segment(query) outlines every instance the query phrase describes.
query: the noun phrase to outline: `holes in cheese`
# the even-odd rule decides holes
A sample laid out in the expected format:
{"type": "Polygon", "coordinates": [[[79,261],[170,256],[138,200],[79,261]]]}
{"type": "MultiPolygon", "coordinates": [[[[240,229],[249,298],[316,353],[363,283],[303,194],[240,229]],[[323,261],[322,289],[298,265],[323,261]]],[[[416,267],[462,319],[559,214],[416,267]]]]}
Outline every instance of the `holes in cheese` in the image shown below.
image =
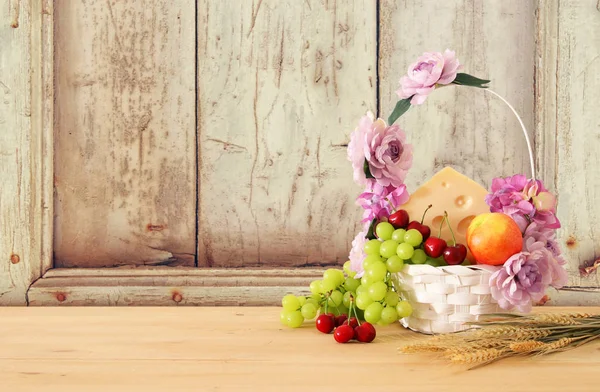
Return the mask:
{"type": "MultiPolygon", "coordinates": [[[[419,221],[423,213],[430,203],[434,205],[427,214],[423,223],[430,227],[432,236],[438,236],[439,227],[444,215],[444,211],[448,212],[451,226],[455,233],[457,242],[466,245],[466,231],[473,218],[479,214],[489,212],[489,207],[485,202],[485,196],[489,193],[485,188],[468,177],[449,167],[445,167],[437,173],[428,181],[417,189],[410,197],[409,201],[401,207],[409,213],[410,219],[419,221]]],[[[451,243],[452,237],[446,224],[442,231],[442,238],[451,243]]],[[[473,259],[469,252],[467,258],[472,261],[473,259]]]]}

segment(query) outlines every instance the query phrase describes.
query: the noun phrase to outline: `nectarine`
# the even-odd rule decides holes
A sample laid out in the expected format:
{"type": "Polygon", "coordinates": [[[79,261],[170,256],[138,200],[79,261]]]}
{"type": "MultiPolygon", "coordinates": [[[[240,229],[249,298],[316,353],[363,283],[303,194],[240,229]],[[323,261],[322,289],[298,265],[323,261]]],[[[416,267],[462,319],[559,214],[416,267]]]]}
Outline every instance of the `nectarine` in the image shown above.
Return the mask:
{"type": "Polygon", "coordinates": [[[468,246],[477,263],[491,265],[502,265],[508,258],[522,250],[523,240],[521,232],[515,221],[509,216],[502,213],[484,213],[475,217],[468,228],[466,237],[468,246]]]}

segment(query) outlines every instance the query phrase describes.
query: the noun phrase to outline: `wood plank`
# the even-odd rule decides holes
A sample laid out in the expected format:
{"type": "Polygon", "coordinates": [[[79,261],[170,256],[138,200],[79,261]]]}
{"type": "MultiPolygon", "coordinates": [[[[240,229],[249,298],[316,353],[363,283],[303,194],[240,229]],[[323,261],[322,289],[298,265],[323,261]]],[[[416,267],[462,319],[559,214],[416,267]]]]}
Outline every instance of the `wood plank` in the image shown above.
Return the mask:
{"type": "MultiPolygon", "coordinates": [[[[425,51],[443,51],[447,48],[454,50],[467,73],[492,80],[491,88],[507,99],[522,116],[532,136],[534,93],[533,95],[535,37],[534,0],[480,1],[451,0],[442,2],[422,0],[403,2],[384,0],[380,6],[380,41],[379,50],[380,106],[382,118],[387,118],[399,97],[395,94],[400,79],[412,62],[425,51]]],[[[415,146],[413,166],[407,179],[408,190],[413,190],[440,169],[448,164],[488,188],[494,177],[519,173],[529,174],[528,155],[518,122],[503,103],[483,91],[464,87],[450,87],[434,92],[422,106],[414,107],[397,122],[407,133],[409,141],[415,146]]]]}
{"type": "Polygon", "coordinates": [[[600,197],[600,157],[597,152],[600,148],[600,121],[598,115],[598,102],[600,98],[600,81],[597,76],[600,71],[600,10],[596,1],[561,0],[560,2],[539,2],[538,36],[541,37],[536,70],[536,86],[539,103],[536,107],[536,120],[539,158],[541,163],[545,163],[544,174],[551,187],[558,190],[559,204],[558,215],[563,225],[558,234],[562,247],[569,262],[570,286],[600,287],[600,275],[596,272],[584,277],[580,276],[579,267],[591,264],[600,257],[600,243],[596,240],[600,234],[597,223],[600,219],[600,212],[597,201],[600,197]]]}
{"type": "Polygon", "coordinates": [[[190,1],[155,0],[132,2],[90,0],[85,2],[72,1],[58,8],[55,17],[56,75],[56,196],[55,262],[57,266],[100,267],[126,264],[171,265],[193,266],[195,262],[196,147],[195,122],[195,4],[190,1]]]}
{"type": "MultiPolygon", "coordinates": [[[[3,348],[0,364],[0,375],[5,389],[10,391],[35,390],[70,392],[118,390],[139,391],[185,390],[266,391],[329,391],[339,388],[340,377],[321,377],[320,374],[337,374],[341,369],[351,377],[344,387],[345,391],[382,390],[397,388],[399,381],[407,391],[454,391],[475,390],[483,392],[507,391],[523,391],[524,382],[530,392],[563,391],[597,391],[597,370],[600,365],[600,343],[593,343],[575,350],[532,359],[510,359],[473,371],[465,371],[463,366],[449,366],[428,356],[398,354],[397,347],[426,337],[403,329],[398,325],[377,328],[378,336],[373,344],[336,344],[331,336],[320,335],[311,325],[295,330],[279,326],[279,308],[37,308],[0,308],[0,344],[3,348]]],[[[556,311],[600,312],[599,308],[560,308],[556,311]]]]}
{"type": "Polygon", "coordinates": [[[48,140],[48,128],[43,128],[40,118],[47,118],[44,111],[46,102],[42,96],[45,84],[43,72],[42,35],[42,21],[41,2],[10,1],[0,8],[0,40],[2,47],[0,54],[0,125],[0,177],[2,181],[0,188],[0,305],[26,305],[26,292],[31,282],[41,276],[42,266],[48,258],[46,243],[48,238],[48,221],[49,213],[44,198],[47,194],[48,186],[44,181],[49,182],[51,178],[45,177],[52,158],[44,155],[48,140]]]}
{"type": "Polygon", "coordinates": [[[153,276],[216,277],[230,277],[253,276],[259,279],[262,277],[311,277],[318,276],[322,277],[324,269],[314,268],[272,269],[242,268],[234,268],[220,269],[216,268],[206,269],[201,269],[190,267],[180,267],[176,268],[166,267],[129,267],[105,268],[96,269],[92,268],[59,268],[48,271],[43,278],[53,278],[57,277],[66,278],[89,277],[134,277],[153,276]]]}
{"type": "Polygon", "coordinates": [[[198,4],[199,166],[199,265],[215,267],[264,266],[282,266],[289,267],[337,264],[346,261],[351,242],[357,231],[361,213],[353,202],[361,190],[352,184],[351,166],[346,159],[346,144],[361,115],[376,106],[376,3],[368,0],[355,0],[343,2],[307,0],[212,1],[204,0],[198,4]]]}

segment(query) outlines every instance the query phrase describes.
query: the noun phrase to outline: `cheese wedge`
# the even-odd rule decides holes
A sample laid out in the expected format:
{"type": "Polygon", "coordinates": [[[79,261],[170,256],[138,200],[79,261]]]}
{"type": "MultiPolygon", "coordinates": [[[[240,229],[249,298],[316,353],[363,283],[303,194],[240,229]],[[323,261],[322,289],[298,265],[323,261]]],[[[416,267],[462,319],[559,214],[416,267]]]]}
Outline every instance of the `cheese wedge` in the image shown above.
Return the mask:
{"type": "MultiPolygon", "coordinates": [[[[466,176],[449,167],[445,167],[437,173],[428,181],[411,194],[409,201],[400,207],[408,212],[411,221],[420,221],[424,212],[431,203],[432,207],[428,212],[423,222],[431,228],[431,236],[438,236],[440,224],[443,220],[445,210],[447,211],[451,227],[454,232],[457,242],[467,246],[466,235],[469,224],[478,214],[490,212],[489,206],[485,203],[485,196],[489,193],[485,188],[466,176]]],[[[447,241],[448,245],[452,245],[452,236],[447,224],[444,223],[441,238],[447,241]]],[[[472,263],[474,259],[469,250],[467,257],[472,263]]]]}

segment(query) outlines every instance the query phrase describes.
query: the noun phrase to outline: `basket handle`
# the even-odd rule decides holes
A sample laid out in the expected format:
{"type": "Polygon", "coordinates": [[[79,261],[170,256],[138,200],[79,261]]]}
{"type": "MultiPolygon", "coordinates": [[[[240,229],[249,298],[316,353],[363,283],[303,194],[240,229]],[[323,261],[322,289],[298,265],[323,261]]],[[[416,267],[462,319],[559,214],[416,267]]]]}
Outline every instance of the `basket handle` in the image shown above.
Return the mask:
{"type": "Polygon", "coordinates": [[[504,98],[494,91],[488,88],[484,88],[484,90],[498,98],[508,106],[516,117],[521,127],[527,146],[529,155],[530,167],[531,172],[532,180],[536,181],[535,171],[535,167],[532,146],[528,134],[527,130],[521,118],[517,112],[511,104],[504,98]]]}

